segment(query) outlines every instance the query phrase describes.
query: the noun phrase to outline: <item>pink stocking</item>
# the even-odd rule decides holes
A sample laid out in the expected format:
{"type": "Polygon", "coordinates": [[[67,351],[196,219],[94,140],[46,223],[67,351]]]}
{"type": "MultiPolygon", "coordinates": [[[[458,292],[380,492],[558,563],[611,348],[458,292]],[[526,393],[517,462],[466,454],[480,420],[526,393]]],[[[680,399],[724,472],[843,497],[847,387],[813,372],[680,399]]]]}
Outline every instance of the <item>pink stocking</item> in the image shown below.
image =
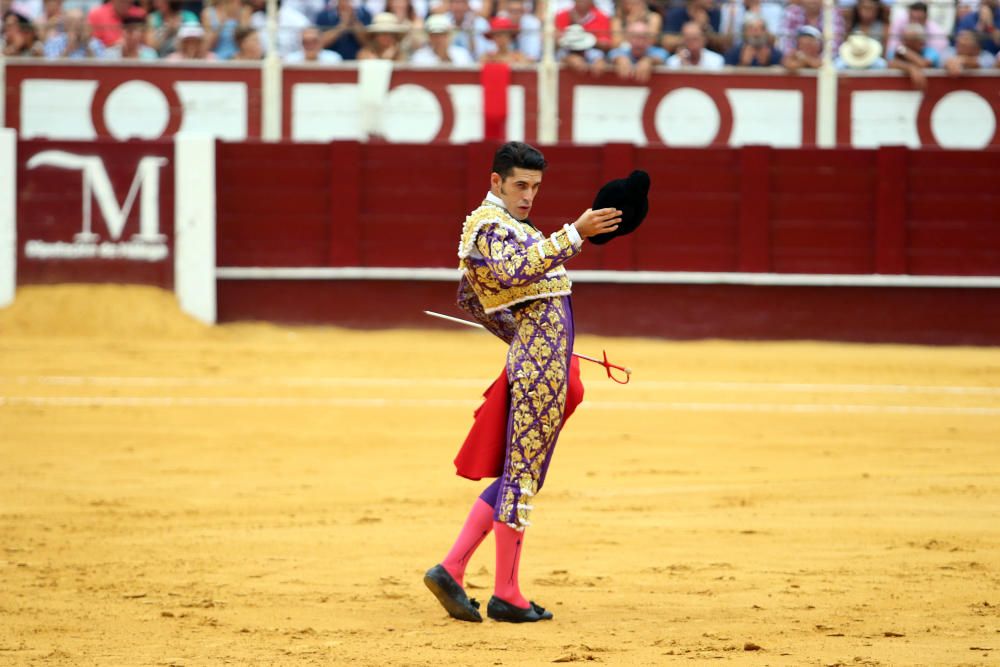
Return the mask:
{"type": "Polygon", "coordinates": [[[501,522],[494,522],[494,530],[496,542],[496,557],[495,596],[515,606],[526,609],[530,606],[528,600],[524,598],[519,589],[518,578],[519,563],[525,532],[520,532],[501,522]]]}
{"type": "Polygon", "coordinates": [[[478,497],[456,541],[443,562],[442,565],[460,586],[464,586],[464,574],[470,559],[475,551],[492,529],[494,508],[478,497]]]}

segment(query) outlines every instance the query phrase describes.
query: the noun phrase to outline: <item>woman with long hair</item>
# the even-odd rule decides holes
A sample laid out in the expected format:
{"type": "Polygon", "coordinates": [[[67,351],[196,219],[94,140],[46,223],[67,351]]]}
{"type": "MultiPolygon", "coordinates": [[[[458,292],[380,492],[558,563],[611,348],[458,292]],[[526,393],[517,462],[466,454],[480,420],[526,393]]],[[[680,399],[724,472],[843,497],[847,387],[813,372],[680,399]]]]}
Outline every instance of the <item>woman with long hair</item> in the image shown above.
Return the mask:
{"type": "Polygon", "coordinates": [[[886,24],[884,20],[884,9],[880,0],[858,0],[850,12],[848,19],[847,33],[852,34],[857,32],[876,40],[884,47],[886,39],[886,24]]]}

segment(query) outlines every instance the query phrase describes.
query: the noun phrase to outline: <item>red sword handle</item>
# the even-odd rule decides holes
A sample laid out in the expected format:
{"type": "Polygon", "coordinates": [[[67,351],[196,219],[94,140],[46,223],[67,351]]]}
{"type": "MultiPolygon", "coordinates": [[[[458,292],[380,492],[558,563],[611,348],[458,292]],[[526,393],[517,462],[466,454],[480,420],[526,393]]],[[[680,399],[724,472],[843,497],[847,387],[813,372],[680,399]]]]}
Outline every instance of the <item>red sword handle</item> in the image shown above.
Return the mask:
{"type": "Polygon", "coordinates": [[[627,367],[622,366],[611,363],[607,357],[606,351],[602,350],[603,356],[603,360],[594,358],[583,354],[574,353],[575,356],[581,359],[593,362],[605,368],[608,377],[617,383],[625,385],[629,383],[632,370],[627,367]],[[612,369],[622,371],[625,375],[625,379],[621,380],[612,373],[612,369]]]}

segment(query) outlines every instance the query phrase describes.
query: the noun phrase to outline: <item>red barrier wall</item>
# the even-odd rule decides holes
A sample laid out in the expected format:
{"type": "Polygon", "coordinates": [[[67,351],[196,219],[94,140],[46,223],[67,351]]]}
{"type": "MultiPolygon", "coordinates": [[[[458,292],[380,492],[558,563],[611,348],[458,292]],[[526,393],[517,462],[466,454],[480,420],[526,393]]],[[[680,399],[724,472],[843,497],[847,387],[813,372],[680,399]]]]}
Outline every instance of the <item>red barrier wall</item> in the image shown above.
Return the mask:
{"type": "MultiPolygon", "coordinates": [[[[675,271],[734,271],[830,274],[1000,275],[1000,157],[1000,152],[877,150],[680,149],[613,147],[554,146],[545,150],[550,165],[531,219],[545,231],[576,218],[603,182],[638,167],[651,173],[650,216],[636,235],[601,248],[589,248],[573,268],[675,271]]],[[[487,192],[491,144],[416,146],[343,142],[326,145],[220,144],[218,164],[219,266],[295,266],[454,267],[459,223],[487,192]]]]}
{"type": "MultiPolygon", "coordinates": [[[[1000,275],[1000,187],[1000,153],[924,151],[890,148],[878,150],[670,149],[612,145],[603,147],[557,146],[544,150],[550,164],[532,218],[544,232],[574,218],[591,200],[601,183],[638,167],[650,172],[653,185],[648,219],[637,233],[600,248],[588,247],[570,269],[846,274],[1000,275]]],[[[412,146],[346,143],[323,145],[221,145],[219,156],[219,265],[233,267],[455,267],[459,224],[486,192],[492,144],[412,146]]],[[[951,344],[1000,344],[1000,289],[893,287],[608,284],[576,282],[574,290],[580,332],[690,338],[813,339],[951,344]]],[[[454,313],[455,283],[411,280],[321,280],[223,279],[218,282],[219,320],[259,319],[352,326],[441,326],[421,313],[424,308],[454,313]]]]}

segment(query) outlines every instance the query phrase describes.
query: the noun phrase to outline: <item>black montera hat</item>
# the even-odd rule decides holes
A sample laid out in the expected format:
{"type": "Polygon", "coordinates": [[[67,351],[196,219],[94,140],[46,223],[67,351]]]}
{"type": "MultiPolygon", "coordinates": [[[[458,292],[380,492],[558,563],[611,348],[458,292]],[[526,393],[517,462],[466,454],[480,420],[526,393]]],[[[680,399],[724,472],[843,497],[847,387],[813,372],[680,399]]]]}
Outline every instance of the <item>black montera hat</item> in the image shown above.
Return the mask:
{"type": "Polygon", "coordinates": [[[648,194],[650,186],[650,176],[644,171],[635,170],[626,178],[612,180],[604,185],[597,194],[592,205],[593,210],[604,208],[616,208],[622,210],[622,220],[616,230],[591,237],[589,241],[598,245],[604,244],[616,237],[631,233],[637,229],[648,213],[648,194]]]}

